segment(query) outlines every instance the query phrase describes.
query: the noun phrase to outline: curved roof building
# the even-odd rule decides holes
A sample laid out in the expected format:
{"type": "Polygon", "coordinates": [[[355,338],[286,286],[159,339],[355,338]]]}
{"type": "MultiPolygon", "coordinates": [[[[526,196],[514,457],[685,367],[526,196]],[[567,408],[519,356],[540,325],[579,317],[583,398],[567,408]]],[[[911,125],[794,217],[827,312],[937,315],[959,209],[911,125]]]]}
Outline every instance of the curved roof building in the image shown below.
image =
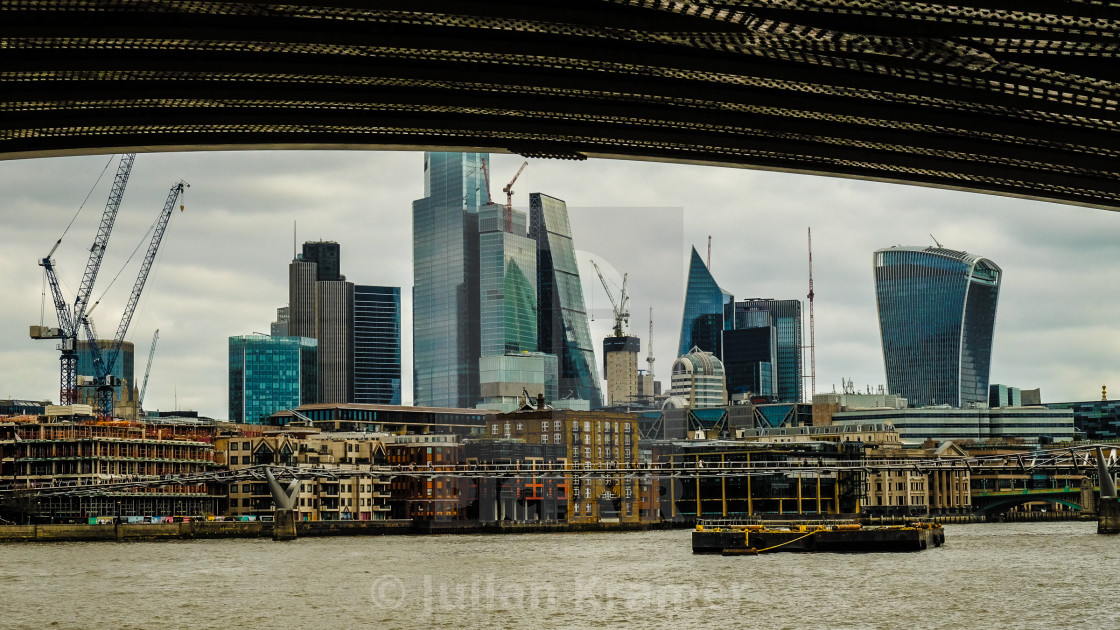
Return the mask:
{"type": "Polygon", "coordinates": [[[713,353],[704,351],[694,346],[689,352],[676,359],[672,367],[672,375],[670,396],[684,398],[691,407],[714,407],[727,405],[727,398],[724,365],[713,353]]]}
{"type": "Polygon", "coordinates": [[[1002,270],[989,259],[964,252],[936,247],[899,247],[876,250],[874,257],[876,294],[887,383],[890,392],[907,398],[912,406],[946,405],[960,407],[987,401],[995,318],[1002,270]]]}

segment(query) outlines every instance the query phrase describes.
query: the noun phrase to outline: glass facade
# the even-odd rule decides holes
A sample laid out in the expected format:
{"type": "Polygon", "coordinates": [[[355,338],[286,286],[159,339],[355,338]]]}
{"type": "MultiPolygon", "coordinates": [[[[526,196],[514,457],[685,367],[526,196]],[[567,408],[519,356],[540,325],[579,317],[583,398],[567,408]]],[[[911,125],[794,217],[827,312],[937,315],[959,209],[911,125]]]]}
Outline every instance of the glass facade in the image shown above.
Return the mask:
{"type": "Polygon", "coordinates": [[[401,357],[401,307],[399,287],[354,285],[354,403],[400,405],[402,368],[401,357]]]}
{"type": "Polygon", "coordinates": [[[332,241],[319,241],[317,242],[305,242],[302,247],[302,260],[316,263],[316,281],[338,281],[346,279],[341,275],[340,258],[340,244],[332,241]]]}
{"type": "MultiPolygon", "coordinates": [[[[114,389],[116,397],[122,400],[131,398],[131,393],[124,393],[122,388],[127,387],[130,391],[138,387],[134,380],[134,343],[125,341],[121,343],[120,352],[110,371],[112,376],[122,380],[122,384],[114,389]]],[[[77,345],[77,375],[96,377],[93,355],[88,341],[78,340],[77,345]]],[[[109,360],[108,351],[113,345],[113,340],[100,339],[96,342],[102,354],[102,358],[107,364],[109,360]]]]}
{"type": "Polygon", "coordinates": [[[774,365],[777,354],[777,335],[774,327],[767,325],[727,331],[723,332],[724,365],[729,395],[748,394],[774,399],[776,391],[774,365]]]}
{"type": "Polygon", "coordinates": [[[537,272],[537,242],[527,237],[526,213],[511,209],[507,214],[503,205],[490,204],[479,210],[479,226],[480,350],[482,357],[527,351],[536,352],[538,345],[537,272]]]}
{"type": "Polygon", "coordinates": [[[557,355],[559,363],[559,398],[564,399],[580,399],[589,401],[590,409],[602,408],[602,397],[579,273],[566,205],[563,201],[540,193],[531,193],[530,198],[530,237],[537,241],[538,306],[539,310],[538,329],[539,351],[557,355]]]}
{"type": "Polygon", "coordinates": [[[963,252],[933,247],[895,247],[875,251],[874,270],[881,337],[889,391],[907,398],[912,406],[946,405],[960,407],[987,402],[991,354],[1001,269],[989,260],[963,252]]]}
{"type": "Polygon", "coordinates": [[[478,408],[498,410],[504,412],[514,411],[520,407],[522,394],[527,391],[529,396],[528,404],[535,406],[537,402],[536,395],[543,392],[546,401],[555,401],[558,394],[558,364],[556,355],[534,352],[490,356],[485,356],[480,359],[480,371],[482,399],[478,404],[478,408]]]}
{"type": "Polygon", "coordinates": [[[685,302],[678,348],[678,356],[686,355],[693,346],[721,357],[720,334],[725,328],[725,310],[733,301],[733,296],[720,288],[694,247],[692,251],[686,290],[685,302]]]}
{"type": "Polygon", "coordinates": [[[247,335],[229,337],[229,419],[234,422],[253,424],[264,424],[270,416],[278,411],[316,402],[317,394],[317,340],[298,337],[274,337],[263,335],[247,335]]]}
{"type": "Polygon", "coordinates": [[[488,201],[484,165],[487,153],[424,153],[424,198],[413,202],[413,342],[414,404],[421,406],[472,408],[479,397],[478,360],[480,356],[479,291],[478,208],[488,201]]]}
{"type": "MultiPolygon", "coordinates": [[[[769,328],[771,337],[766,350],[772,353],[771,357],[773,398],[775,402],[793,403],[802,402],[803,391],[802,336],[802,306],[799,300],[749,299],[735,302],[726,323],[728,330],[747,330],[758,327],[769,328]]],[[[723,349],[725,362],[737,363],[740,359],[730,356],[726,345],[723,349]]],[[[763,347],[750,350],[751,354],[763,353],[763,347]]]]}

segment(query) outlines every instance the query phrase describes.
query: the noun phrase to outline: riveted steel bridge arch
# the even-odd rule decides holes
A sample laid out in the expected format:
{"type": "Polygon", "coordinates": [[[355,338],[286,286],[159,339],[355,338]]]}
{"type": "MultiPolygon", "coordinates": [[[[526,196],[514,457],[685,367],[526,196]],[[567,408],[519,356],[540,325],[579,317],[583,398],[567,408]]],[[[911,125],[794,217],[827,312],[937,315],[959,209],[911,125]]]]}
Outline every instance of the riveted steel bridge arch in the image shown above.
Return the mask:
{"type": "Polygon", "coordinates": [[[604,157],[761,168],[969,190],[1113,209],[1120,207],[1120,9],[1107,2],[874,3],[861,0],[567,0],[555,3],[514,0],[410,0],[355,2],[0,0],[0,159],[116,152],[275,148],[467,149],[573,159],[604,157]]]}

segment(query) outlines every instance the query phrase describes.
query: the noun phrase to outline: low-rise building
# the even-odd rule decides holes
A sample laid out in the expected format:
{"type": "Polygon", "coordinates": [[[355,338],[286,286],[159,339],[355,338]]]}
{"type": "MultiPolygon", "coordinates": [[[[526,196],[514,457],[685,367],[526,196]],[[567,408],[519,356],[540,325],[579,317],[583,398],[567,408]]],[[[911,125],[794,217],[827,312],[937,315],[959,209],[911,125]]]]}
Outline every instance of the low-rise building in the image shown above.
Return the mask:
{"type": "MultiPolygon", "coordinates": [[[[258,436],[241,435],[223,436],[215,440],[218,463],[233,470],[262,465],[335,468],[347,474],[338,478],[321,477],[300,481],[296,510],[300,520],[383,520],[389,515],[389,483],[381,473],[360,474],[388,461],[384,440],[390,436],[366,434],[323,434],[314,429],[274,430],[258,436]]],[[[273,515],[274,505],[266,481],[245,481],[229,485],[227,515],[237,517],[256,517],[273,515]]]]}
{"type": "Polygon", "coordinates": [[[391,512],[392,518],[424,521],[447,520],[467,520],[470,516],[468,509],[473,499],[461,491],[465,483],[453,475],[464,462],[464,450],[458,436],[453,434],[429,434],[425,435],[402,435],[388,436],[386,444],[387,461],[390,465],[425,473],[446,471],[450,474],[446,477],[436,477],[429,475],[410,475],[405,472],[394,477],[391,483],[392,508],[391,512]]]}
{"type": "Polygon", "coordinates": [[[856,423],[861,424],[892,423],[898,431],[903,442],[918,445],[930,439],[939,442],[949,440],[959,441],[968,440],[974,441],[1015,439],[1031,443],[1038,443],[1071,441],[1075,438],[1073,411],[1038,407],[1018,407],[957,409],[946,407],[924,407],[909,409],[870,409],[833,413],[832,422],[838,424],[856,423]]]}
{"type": "MultiPolygon", "coordinates": [[[[561,445],[564,459],[572,470],[598,470],[636,466],[638,459],[638,421],[636,415],[598,411],[578,411],[559,409],[539,409],[500,415],[490,420],[488,436],[518,439],[530,444],[561,445]]],[[[574,523],[615,522],[638,522],[643,519],[638,509],[641,486],[637,477],[620,472],[616,474],[571,474],[567,505],[567,521],[574,523]]]]}
{"type": "MultiPolygon", "coordinates": [[[[49,421],[44,416],[30,421],[0,423],[0,482],[16,488],[76,487],[100,484],[160,479],[166,476],[208,472],[216,466],[214,447],[207,442],[183,437],[168,439],[147,433],[143,424],[125,421],[98,422],[88,415],[82,420],[71,413],[65,420],[49,421]]],[[[98,517],[198,517],[217,513],[219,497],[210,495],[204,484],[173,484],[153,488],[137,489],[109,489],[92,496],[42,496],[22,503],[17,495],[11,505],[0,506],[0,515],[9,520],[68,521],[81,522],[98,517]]],[[[68,408],[54,407],[55,412],[68,408]]]]}

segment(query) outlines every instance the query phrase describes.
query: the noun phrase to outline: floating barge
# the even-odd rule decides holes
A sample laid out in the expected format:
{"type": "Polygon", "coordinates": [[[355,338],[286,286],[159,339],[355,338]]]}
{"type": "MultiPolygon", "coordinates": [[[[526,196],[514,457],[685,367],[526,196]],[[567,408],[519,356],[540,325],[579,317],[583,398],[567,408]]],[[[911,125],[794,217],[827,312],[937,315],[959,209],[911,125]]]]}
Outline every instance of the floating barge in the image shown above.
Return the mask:
{"type": "Polygon", "coordinates": [[[944,543],[944,531],[940,524],[919,522],[898,526],[883,526],[867,527],[854,522],[831,524],[740,524],[698,525],[693,533],[692,544],[694,553],[733,555],[754,555],[765,553],[788,551],[795,552],[912,552],[940,546],[944,543]]]}

